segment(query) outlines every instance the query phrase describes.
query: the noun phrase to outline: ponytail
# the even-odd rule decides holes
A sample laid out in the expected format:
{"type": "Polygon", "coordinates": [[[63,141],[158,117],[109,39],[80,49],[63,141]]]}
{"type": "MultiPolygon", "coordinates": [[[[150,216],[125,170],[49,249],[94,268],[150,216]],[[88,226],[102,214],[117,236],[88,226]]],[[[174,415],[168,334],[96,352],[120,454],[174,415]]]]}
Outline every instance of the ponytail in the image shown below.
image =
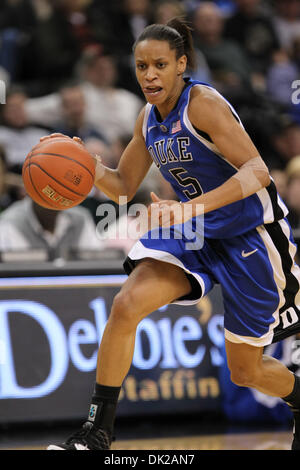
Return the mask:
{"type": "Polygon", "coordinates": [[[188,25],[184,20],[184,19],[179,17],[175,17],[168,21],[167,26],[168,26],[174,29],[179,33],[183,40],[184,53],[187,57],[187,64],[190,69],[195,69],[196,63],[195,58],[195,54],[191,29],[188,25]]]}

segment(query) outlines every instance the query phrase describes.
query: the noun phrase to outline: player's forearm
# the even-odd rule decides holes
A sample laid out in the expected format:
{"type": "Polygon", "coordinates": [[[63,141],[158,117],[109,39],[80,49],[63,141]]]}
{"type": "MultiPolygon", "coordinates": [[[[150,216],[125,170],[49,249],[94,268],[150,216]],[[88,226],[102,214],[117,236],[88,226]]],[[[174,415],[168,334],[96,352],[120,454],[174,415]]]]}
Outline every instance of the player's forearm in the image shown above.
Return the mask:
{"type": "Polygon", "coordinates": [[[118,170],[116,169],[111,169],[102,165],[102,171],[97,173],[97,170],[96,172],[94,185],[98,188],[108,196],[109,198],[119,204],[119,196],[127,196],[130,200],[130,196],[122,178],[118,170]]]}
{"type": "Polygon", "coordinates": [[[193,209],[192,213],[193,217],[207,213],[242,199],[242,192],[241,187],[238,181],[232,178],[231,178],[220,186],[192,200],[184,203],[188,205],[192,205],[193,209]]]}
{"type": "Polygon", "coordinates": [[[264,187],[268,186],[270,182],[270,178],[267,172],[259,172],[255,171],[251,181],[249,177],[247,183],[237,177],[239,172],[220,186],[186,203],[193,206],[193,216],[204,214],[220,208],[243,199],[255,193],[264,187]]]}

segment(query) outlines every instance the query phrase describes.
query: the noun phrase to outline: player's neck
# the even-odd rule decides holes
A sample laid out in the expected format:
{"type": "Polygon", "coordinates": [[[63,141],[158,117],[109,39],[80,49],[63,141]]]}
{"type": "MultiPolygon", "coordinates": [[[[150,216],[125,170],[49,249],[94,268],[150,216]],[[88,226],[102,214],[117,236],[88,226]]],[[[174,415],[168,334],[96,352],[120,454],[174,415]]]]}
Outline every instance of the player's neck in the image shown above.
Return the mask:
{"type": "Polygon", "coordinates": [[[169,96],[163,103],[159,104],[156,106],[162,120],[164,120],[176,106],[180,97],[185,86],[185,82],[182,78],[181,79],[175,86],[173,91],[169,96]]]}

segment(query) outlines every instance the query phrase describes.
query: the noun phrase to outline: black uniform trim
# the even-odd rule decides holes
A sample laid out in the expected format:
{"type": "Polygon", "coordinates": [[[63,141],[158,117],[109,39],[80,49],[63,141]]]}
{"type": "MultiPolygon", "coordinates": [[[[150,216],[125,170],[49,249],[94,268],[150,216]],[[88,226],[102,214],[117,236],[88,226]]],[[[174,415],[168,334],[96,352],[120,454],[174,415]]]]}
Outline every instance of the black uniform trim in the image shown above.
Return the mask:
{"type": "Polygon", "coordinates": [[[273,181],[271,179],[271,182],[266,188],[270,198],[273,210],[274,217],[274,221],[276,221],[280,220],[284,218],[284,213],[278,203],[278,195],[276,187],[273,181]]]}
{"type": "Polygon", "coordinates": [[[274,343],[297,333],[300,332],[300,312],[295,303],[295,298],[300,288],[298,280],[291,271],[294,262],[289,250],[289,240],[278,222],[272,222],[274,223],[264,225],[264,226],[271,238],[281,258],[282,268],[286,281],[286,285],[283,291],[285,302],[283,306],[279,309],[280,323],[274,330],[274,337],[272,342],[274,343]],[[280,314],[292,307],[294,309],[298,317],[298,321],[290,326],[283,328],[283,323],[280,314]]]}

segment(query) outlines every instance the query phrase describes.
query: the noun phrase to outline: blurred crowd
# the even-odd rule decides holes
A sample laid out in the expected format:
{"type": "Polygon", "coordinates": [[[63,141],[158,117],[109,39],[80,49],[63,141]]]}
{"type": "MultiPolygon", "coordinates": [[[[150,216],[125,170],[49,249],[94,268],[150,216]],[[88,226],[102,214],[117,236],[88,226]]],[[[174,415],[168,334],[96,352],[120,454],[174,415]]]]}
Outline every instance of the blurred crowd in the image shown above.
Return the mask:
{"type": "MultiPolygon", "coordinates": [[[[20,175],[24,157],[41,136],[54,132],[80,137],[92,153],[99,154],[106,165],[114,168],[131,137],[137,115],[145,102],[136,81],[131,45],[146,25],[153,23],[165,23],[174,16],[184,16],[191,26],[196,50],[197,66],[189,75],[214,86],[232,103],[270,170],[280,194],[290,209],[289,217],[296,239],[300,237],[300,0],[111,0],[107,2],[100,0],[2,0],[0,4],[0,78],[6,85],[6,99],[1,101],[0,111],[0,252],[24,247],[12,226],[17,214],[30,209],[31,228],[18,227],[24,239],[32,231],[32,243],[37,243],[36,234],[47,247],[62,243],[62,237],[75,220],[67,212],[41,218],[40,211],[27,202],[20,175]]],[[[163,197],[175,197],[172,191],[153,168],[133,202],[149,203],[150,190],[154,190],[163,197]]],[[[108,202],[105,195],[94,189],[81,207],[75,209],[88,219],[87,227],[98,224],[97,207],[108,202]]],[[[131,244],[127,241],[110,245],[126,252],[131,244]]],[[[106,249],[110,241],[98,238],[99,247],[106,249]]],[[[78,246],[89,238],[83,234],[75,240],[78,246]]]]}

